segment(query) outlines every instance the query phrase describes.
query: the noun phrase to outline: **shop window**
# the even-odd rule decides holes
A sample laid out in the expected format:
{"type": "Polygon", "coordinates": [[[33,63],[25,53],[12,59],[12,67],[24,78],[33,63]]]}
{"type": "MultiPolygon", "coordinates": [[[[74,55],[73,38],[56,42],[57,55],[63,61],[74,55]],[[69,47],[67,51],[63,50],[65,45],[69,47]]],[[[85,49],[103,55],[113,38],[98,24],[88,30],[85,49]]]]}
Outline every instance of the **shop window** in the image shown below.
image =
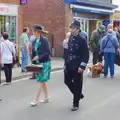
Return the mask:
{"type": "Polygon", "coordinates": [[[0,16],[0,33],[7,32],[9,33],[9,40],[13,42],[16,42],[16,17],[12,16],[0,16]]]}

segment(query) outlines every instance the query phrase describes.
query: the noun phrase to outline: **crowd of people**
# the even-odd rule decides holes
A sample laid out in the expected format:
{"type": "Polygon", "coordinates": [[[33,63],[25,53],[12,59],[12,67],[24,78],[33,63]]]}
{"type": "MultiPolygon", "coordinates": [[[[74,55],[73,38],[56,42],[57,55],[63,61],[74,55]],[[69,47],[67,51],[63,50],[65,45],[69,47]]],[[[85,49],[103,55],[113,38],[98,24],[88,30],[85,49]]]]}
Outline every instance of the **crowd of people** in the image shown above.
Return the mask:
{"type": "Polygon", "coordinates": [[[107,28],[103,25],[100,26],[100,28],[93,31],[91,36],[90,39],[89,47],[91,52],[93,53],[93,65],[97,64],[99,62],[103,63],[102,62],[104,57],[104,77],[106,78],[108,75],[108,68],[110,68],[110,77],[113,78],[114,78],[114,63],[116,54],[119,52],[119,46],[120,38],[120,34],[117,29],[116,31],[115,29],[115,32],[113,29],[113,25],[111,24],[110,23],[107,27],[107,28]]]}
{"type": "MultiPolygon", "coordinates": [[[[114,77],[114,67],[115,59],[116,55],[120,56],[119,54],[120,52],[119,46],[120,38],[120,34],[118,29],[116,27],[113,31],[113,26],[112,24],[108,24],[107,28],[103,25],[102,25],[97,29],[93,31],[90,37],[90,40],[86,40],[88,39],[88,35],[87,34],[83,34],[87,37],[81,36],[81,32],[84,32],[80,29],[80,25],[79,21],[74,21],[71,25],[71,31],[67,33],[66,38],[63,42],[64,53],[65,67],[64,73],[65,83],[68,87],[73,95],[73,106],[71,110],[74,111],[78,110],[79,108],[79,101],[84,98],[84,95],[82,93],[83,73],[85,69],[89,59],[89,49],[93,54],[93,65],[95,65],[104,61],[104,78],[107,78],[108,76],[108,68],[110,68],[110,78],[113,79],[114,77]],[[86,42],[90,41],[89,42],[89,43],[86,42]]],[[[119,62],[118,65],[120,62],[120,59],[116,62],[119,62]]]]}
{"type": "MultiPolygon", "coordinates": [[[[88,37],[87,33],[81,30],[80,22],[76,20],[71,23],[70,30],[67,34],[65,40],[63,41],[64,55],[64,61],[65,59],[64,67],[65,65],[64,74],[64,81],[67,86],[73,95],[73,105],[71,111],[75,111],[79,109],[79,104],[80,100],[84,98],[84,96],[82,91],[83,79],[83,74],[87,66],[89,59],[89,49],[93,54],[93,65],[97,64],[98,62],[102,62],[104,56],[104,77],[106,78],[108,75],[108,69],[110,66],[110,77],[114,79],[114,63],[116,52],[120,52],[119,47],[120,35],[118,30],[117,29],[113,30],[113,28],[112,24],[108,24],[107,28],[103,25],[102,25],[97,29],[92,32],[88,45],[88,37]]],[[[38,65],[42,65],[42,71],[39,73],[33,73],[32,78],[29,79],[37,79],[38,86],[36,92],[35,97],[31,103],[32,108],[33,107],[38,105],[40,94],[43,89],[45,99],[42,101],[46,103],[49,102],[49,94],[47,82],[50,80],[51,62],[51,53],[48,40],[43,34],[43,26],[39,25],[33,27],[32,32],[33,30],[33,35],[32,35],[29,40],[28,34],[29,32],[29,28],[24,28],[23,31],[22,35],[20,37],[21,62],[21,72],[26,72],[26,66],[27,68],[29,57],[30,59],[32,64],[38,65]]],[[[12,76],[12,63],[16,58],[16,54],[14,46],[9,40],[9,34],[5,32],[4,32],[2,36],[2,40],[3,40],[0,44],[0,63],[4,68],[4,70],[6,78],[6,83],[7,85],[11,84],[12,76]]]]}

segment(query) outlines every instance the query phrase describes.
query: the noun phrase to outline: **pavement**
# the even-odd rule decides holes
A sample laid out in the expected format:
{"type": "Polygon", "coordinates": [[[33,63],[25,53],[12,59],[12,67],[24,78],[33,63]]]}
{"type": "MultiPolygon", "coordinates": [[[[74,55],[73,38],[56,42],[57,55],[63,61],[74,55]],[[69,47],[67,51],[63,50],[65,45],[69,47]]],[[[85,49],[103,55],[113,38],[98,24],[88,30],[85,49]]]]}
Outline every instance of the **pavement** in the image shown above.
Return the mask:
{"type": "MultiPolygon", "coordinates": [[[[0,89],[0,97],[4,98],[3,99],[0,103],[0,120],[120,120],[120,113],[119,115],[120,109],[120,73],[119,75],[120,67],[116,66],[115,73],[115,77],[112,81],[109,77],[106,79],[103,78],[103,74],[100,78],[94,79],[92,78],[87,76],[86,71],[84,74],[83,94],[86,95],[84,99],[80,101],[80,108],[79,110],[75,112],[71,112],[70,109],[72,105],[72,95],[67,88],[64,83],[63,71],[56,71],[52,72],[51,76],[51,80],[49,83],[49,91],[51,98],[51,102],[50,102],[46,104],[41,103],[36,107],[30,107],[30,103],[34,96],[37,85],[37,83],[33,80],[29,80],[28,78],[24,78],[17,81],[14,81],[11,85],[7,86],[1,86],[0,89]]],[[[43,94],[41,94],[40,99],[44,98],[43,97],[43,94]]]]}
{"type": "MultiPolygon", "coordinates": [[[[60,70],[64,68],[64,62],[63,58],[57,57],[53,57],[52,60],[52,71],[56,71],[60,70]]],[[[16,66],[13,68],[13,71],[12,80],[17,80],[18,79],[27,77],[32,75],[32,73],[21,73],[21,68],[16,66]]],[[[1,81],[4,82],[5,80],[5,76],[3,70],[1,73],[1,81]]],[[[92,56],[90,52],[90,57],[89,64],[93,63],[92,62],[92,56]]]]}
{"type": "MultiPolygon", "coordinates": [[[[60,70],[64,68],[64,62],[63,58],[57,57],[53,57],[52,60],[52,66],[51,64],[52,68],[52,71],[56,71],[60,70]]],[[[32,75],[32,73],[21,73],[21,68],[16,66],[13,68],[13,71],[12,80],[17,80],[18,79],[27,77],[32,75]]],[[[5,80],[5,76],[3,70],[1,73],[1,81],[4,82],[5,80]]],[[[92,63],[92,56],[90,52],[90,57],[89,64],[92,63]]]]}
{"type": "MultiPolygon", "coordinates": [[[[16,66],[13,68],[13,74],[12,78],[13,76],[12,80],[14,80],[27,77],[32,75],[32,73],[21,73],[21,68],[16,66]]],[[[58,70],[63,69],[64,65],[64,62],[62,58],[52,58],[52,71],[54,71],[58,70]]],[[[1,73],[1,79],[3,83],[5,80],[5,76],[3,70],[1,73]]]]}

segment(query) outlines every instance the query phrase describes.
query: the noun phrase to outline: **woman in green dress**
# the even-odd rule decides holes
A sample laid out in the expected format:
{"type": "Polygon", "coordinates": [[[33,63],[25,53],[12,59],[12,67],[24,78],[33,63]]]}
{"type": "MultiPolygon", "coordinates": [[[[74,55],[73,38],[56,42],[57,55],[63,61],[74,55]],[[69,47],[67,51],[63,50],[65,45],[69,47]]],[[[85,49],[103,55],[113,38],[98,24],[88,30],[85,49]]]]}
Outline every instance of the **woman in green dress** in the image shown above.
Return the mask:
{"type": "Polygon", "coordinates": [[[43,91],[45,96],[45,100],[42,102],[49,102],[48,88],[47,83],[50,79],[51,63],[50,54],[51,56],[49,44],[47,38],[46,38],[41,34],[42,32],[42,27],[40,26],[35,26],[34,29],[34,33],[36,37],[36,40],[33,42],[32,47],[32,58],[33,64],[42,65],[43,67],[41,73],[38,74],[37,77],[38,86],[37,89],[34,100],[31,102],[31,106],[35,106],[37,105],[39,101],[39,97],[42,89],[43,91]]]}

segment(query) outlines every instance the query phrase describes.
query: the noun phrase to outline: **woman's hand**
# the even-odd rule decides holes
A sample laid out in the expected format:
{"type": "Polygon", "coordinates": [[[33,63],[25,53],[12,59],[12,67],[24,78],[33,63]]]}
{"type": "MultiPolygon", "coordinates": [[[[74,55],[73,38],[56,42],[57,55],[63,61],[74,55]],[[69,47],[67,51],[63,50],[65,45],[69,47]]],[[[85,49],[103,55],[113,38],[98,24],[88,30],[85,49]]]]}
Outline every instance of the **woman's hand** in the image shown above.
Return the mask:
{"type": "Polygon", "coordinates": [[[4,64],[0,63],[0,66],[1,68],[4,67],[4,64]]]}
{"type": "Polygon", "coordinates": [[[120,54],[120,48],[119,48],[117,50],[120,54]]]}
{"type": "Polygon", "coordinates": [[[39,57],[37,56],[35,56],[32,61],[38,61],[39,59],[39,57]]]}
{"type": "Polygon", "coordinates": [[[13,58],[16,62],[16,56],[15,56],[13,58]]]}

